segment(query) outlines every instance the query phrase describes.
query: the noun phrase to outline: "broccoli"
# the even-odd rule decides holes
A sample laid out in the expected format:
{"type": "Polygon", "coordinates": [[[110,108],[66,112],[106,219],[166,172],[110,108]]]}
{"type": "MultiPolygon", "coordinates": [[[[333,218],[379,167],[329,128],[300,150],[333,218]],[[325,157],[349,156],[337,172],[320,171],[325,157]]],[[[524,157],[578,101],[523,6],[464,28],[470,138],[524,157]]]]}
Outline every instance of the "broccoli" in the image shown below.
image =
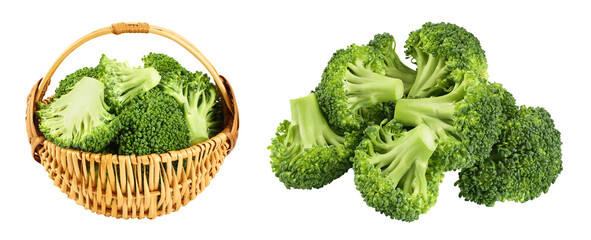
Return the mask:
{"type": "Polygon", "coordinates": [[[109,112],[109,108],[106,104],[104,98],[104,91],[105,87],[103,83],[96,79],[88,77],[83,77],[73,85],[68,92],[55,99],[47,105],[42,104],[40,108],[37,112],[39,119],[39,129],[48,140],[61,147],[70,148],[91,152],[101,152],[115,139],[121,127],[120,123],[117,117],[109,112]]]}
{"type": "Polygon", "coordinates": [[[410,222],[418,219],[419,215],[425,213],[436,203],[439,185],[443,178],[443,174],[429,167],[429,161],[437,146],[436,137],[432,130],[424,124],[420,124],[409,131],[404,130],[402,125],[394,120],[378,125],[372,125],[366,128],[364,138],[357,148],[353,160],[354,178],[356,186],[367,204],[382,213],[392,218],[410,222]]]}
{"type": "Polygon", "coordinates": [[[442,171],[451,171],[471,166],[488,156],[500,133],[500,118],[503,111],[501,101],[511,101],[512,98],[501,98],[497,95],[499,91],[498,86],[490,83],[484,79],[478,78],[471,74],[466,74],[465,79],[456,85],[452,91],[442,96],[426,98],[410,99],[401,99],[397,101],[394,115],[394,119],[406,126],[414,127],[424,123],[434,130],[437,136],[438,145],[429,164],[442,171]]]}
{"type": "Polygon", "coordinates": [[[84,77],[89,77],[97,79],[98,75],[95,67],[85,67],[80,69],[79,69],[73,73],[67,75],[64,79],[59,82],[59,86],[56,88],[54,98],[58,98],[67,93],[73,88],[76,83],[84,77]]]}
{"type": "Polygon", "coordinates": [[[403,63],[395,52],[395,48],[396,44],[394,38],[391,34],[387,33],[380,34],[376,34],[373,39],[369,42],[368,46],[373,47],[383,60],[385,65],[385,75],[393,78],[397,78],[402,80],[404,84],[404,93],[407,94],[414,82],[416,77],[416,71],[410,68],[403,63]]]}
{"type": "Polygon", "coordinates": [[[279,179],[288,188],[308,189],[319,188],[331,182],[348,171],[352,163],[348,160],[353,154],[353,150],[359,140],[360,134],[354,133],[347,134],[343,136],[332,130],[319,108],[315,94],[310,95],[290,101],[291,111],[291,122],[286,120],[281,123],[277,129],[276,137],[272,139],[272,144],[267,148],[271,150],[271,162],[272,170],[279,179]]]}
{"type": "Polygon", "coordinates": [[[435,96],[451,91],[455,85],[463,80],[463,75],[467,72],[473,72],[477,77],[488,78],[487,69],[487,62],[484,51],[481,47],[478,39],[472,34],[463,28],[451,23],[432,23],[428,22],[423,25],[421,29],[411,32],[406,42],[405,48],[405,52],[408,57],[412,57],[413,61],[417,66],[416,78],[408,94],[409,97],[416,98],[435,96]]]}
{"type": "Polygon", "coordinates": [[[518,202],[525,202],[539,197],[542,193],[546,193],[562,171],[561,148],[562,143],[560,133],[556,128],[550,115],[544,108],[535,108],[522,106],[515,114],[506,121],[502,128],[502,133],[499,140],[494,146],[491,155],[479,164],[462,170],[459,174],[459,180],[454,184],[460,188],[459,195],[469,201],[488,206],[494,206],[495,202],[508,200],[518,202]]]}
{"type": "Polygon", "coordinates": [[[159,84],[161,77],[156,69],[152,68],[133,68],[129,66],[127,62],[118,62],[114,59],[110,59],[103,54],[96,70],[99,78],[105,85],[106,87],[105,99],[107,104],[112,107],[115,113],[119,113],[122,107],[126,105],[133,98],[150,90],[159,84]]]}
{"type": "Polygon", "coordinates": [[[384,60],[377,54],[374,48],[367,46],[358,46],[353,44],[345,49],[341,49],[335,52],[323,72],[321,81],[315,91],[317,98],[322,110],[327,116],[329,122],[338,132],[349,132],[362,129],[360,128],[369,122],[364,118],[364,113],[370,111],[369,109],[380,103],[388,102],[396,100],[402,97],[404,92],[403,80],[384,75],[386,67],[384,60]]]}
{"type": "Polygon", "coordinates": [[[188,71],[172,58],[164,54],[151,53],[142,59],[146,67],[153,67],[161,73],[162,79],[159,87],[166,93],[173,97],[181,105],[190,130],[192,145],[202,142],[206,140],[220,132],[222,127],[222,118],[220,101],[216,86],[212,83],[207,75],[197,71],[194,74],[188,71]]]}
{"type": "Polygon", "coordinates": [[[160,153],[187,148],[190,146],[190,141],[189,128],[179,105],[174,98],[166,94],[157,87],[132,99],[129,104],[122,109],[119,117],[123,127],[118,141],[119,147],[118,153],[124,155],[144,155],[154,153],[160,153]]]}

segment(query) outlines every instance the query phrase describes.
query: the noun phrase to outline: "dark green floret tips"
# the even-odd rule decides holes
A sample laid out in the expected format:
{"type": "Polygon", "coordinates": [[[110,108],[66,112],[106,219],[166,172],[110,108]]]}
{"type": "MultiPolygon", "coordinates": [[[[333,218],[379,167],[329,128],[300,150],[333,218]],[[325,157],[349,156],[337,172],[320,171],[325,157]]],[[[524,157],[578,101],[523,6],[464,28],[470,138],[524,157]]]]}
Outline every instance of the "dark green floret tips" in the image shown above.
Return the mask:
{"type": "Polygon", "coordinates": [[[488,206],[494,206],[496,202],[510,201],[521,202],[529,201],[538,197],[543,193],[547,193],[550,187],[556,180],[562,170],[561,137],[560,132],[556,129],[549,113],[543,108],[522,106],[513,117],[509,118],[504,124],[500,139],[495,145],[489,158],[477,165],[461,170],[459,180],[455,183],[460,189],[460,196],[469,201],[488,206]]]}

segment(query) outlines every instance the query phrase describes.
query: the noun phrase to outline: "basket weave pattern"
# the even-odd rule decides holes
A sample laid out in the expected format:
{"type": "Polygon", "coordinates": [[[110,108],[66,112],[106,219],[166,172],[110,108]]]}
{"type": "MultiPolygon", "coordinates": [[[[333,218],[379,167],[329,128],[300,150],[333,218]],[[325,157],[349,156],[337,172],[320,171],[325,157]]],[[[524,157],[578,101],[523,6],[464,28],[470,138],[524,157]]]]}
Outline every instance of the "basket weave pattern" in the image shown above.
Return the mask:
{"type": "Polygon", "coordinates": [[[26,124],[33,158],[42,164],[55,185],[59,188],[78,204],[96,213],[119,218],[153,218],[176,211],[193,199],[207,186],[217,173],[225,158],[234,147],[238,134],[238,111],[231,87],[225,78],[217,73],[213,67],[193,45],[172,31],[142,23],[118,23],[91,33],[72,44],[56,62],[47,75],[34,85],[27,99],[27,109],[26,124]],[[225,128],[217,135],[206,141],[182,150],[164,153],[139,156],[132,155],[98,154],[60,147],[45,139],[38,129],[38,121],[34,114],[38,101],[48,103],[52,98],[42,99],[53,73],[66,56],[86,41],[110,33],[114,34],[129,33],[155,33],[176,41],[200,60],[211,74],[222,97],[224,124],[225,128]]]}

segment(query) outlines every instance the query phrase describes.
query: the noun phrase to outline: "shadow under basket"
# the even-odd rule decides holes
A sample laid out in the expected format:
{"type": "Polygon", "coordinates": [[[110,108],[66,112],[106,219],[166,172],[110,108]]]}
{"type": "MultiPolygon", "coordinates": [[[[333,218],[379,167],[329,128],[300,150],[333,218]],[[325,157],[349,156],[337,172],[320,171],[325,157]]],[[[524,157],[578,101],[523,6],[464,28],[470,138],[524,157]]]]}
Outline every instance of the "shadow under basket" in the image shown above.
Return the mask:
{"type": "Polygon", "coordinates": [[[231,86],[225,78],[217,73],[215,69],[197,48],[181,36],[169,30],[144,23],[118,23],[95,31],[81,38],[68,47],[50,69],[45,77],[36,82],[27,98],[26,121],[26,128],[33,158],[43,166],[56,186],[79,204],[95,213],[118,218],[147,218],[152,219],[176,211],[192,200],[207,187],[218,171],[225,158],[234,147],[238,136],[239,121],[238,110],[231,86]],[[39,130],[38,120],[35,115],[36,107],[40,101],[46,103],[51,101],[51,97],[43,99],[52,75],[65,58],[75,49],[91,39],[108,34],[121,34],[123,33],[150,33],[160,35],[170,39],[181,45],[201,62],[211,75],[219,91],[223,108],[224,128],[220,133],[206,141],[181,150],[164,153],[139,156],[132,155],[98,154],[60,147],[47,140],[39,130]]]}

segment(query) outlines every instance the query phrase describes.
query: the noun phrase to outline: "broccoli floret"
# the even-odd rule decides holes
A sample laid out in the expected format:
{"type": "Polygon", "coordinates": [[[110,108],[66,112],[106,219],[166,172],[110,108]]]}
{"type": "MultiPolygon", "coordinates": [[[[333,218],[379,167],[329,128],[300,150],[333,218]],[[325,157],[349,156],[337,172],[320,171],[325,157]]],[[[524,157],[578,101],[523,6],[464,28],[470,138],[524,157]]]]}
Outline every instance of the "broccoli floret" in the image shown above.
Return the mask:
{"type": "Polygon", "coordinates": [[[546,193],[562,171],[561,137],[560,133],[556,128],[550,115],[544,108],[522,107],[503,126],[501,135],[498,143],[496,143],[489,158],[472,167],[464,169],[459,173],[459,180],[454,184],[460,188],[460,196],[466,200],[492,207],[496,202],[508,200],[518,202],[525,202],[539,197],[542,193],[546,193]]]}
{"type": "Polygon", "coordinates": [[[412,57],[413,61],[417,66],[417,71],[416,78],[408,94],[409,97],[423,97],[436,96],[452,90],[455,85],[463,80],[463,75],[467,72],[473,72],[477,77],[488,78],[487,69],[487,62],[484,51],[481,47],[478,39],[471,33],[465,29],[454,24],[446,23],[429,23],[424,24],[421,29],[411,32],[405,46],[406,50],[405,52],[408,57],[412,57]]]}
{"type": "Polygon", "coordinates": [[[59,86],[56,88],[54,98],[58,98],[67,93],[73,88],[76,83],[84,77],[98,78],[96,68],[90,67],[85,67],[78,70],[73,73],[67,75],[64,79],[59,82],[59,86]]]}
{"type": "Polygon", "coordinates": [[[319,188],[331,182],[345,173],[351,166],[349,159],[353,154],[353,150],[359,140],[360,134],[356,133],[341,135],[332,130],[321,111],[314,94],[291,100],[291,122],[286,120],[281,123],[277,129],[276,137],[272,139],[272,144],[267,148],[271,150],[271,162],[272,170],[279,179],[288,188],[306,189],[319,188]]]}
{"type": "Polygon", "coordinates": [[[321,81],[317,87],[315,92],[319,103],[329,122],[337,131],[344,132],[348,132],[358,130],[366,123],[362,113],[379,103],[393,101],[402,97],[404,90],[403,82],[399,79],[385,76],[385,67],[384,62],[372,47],[366,46],[358,46],[353,44],[345,49],[341,49],[334,53],[323,73],[321,81]]]}
{"type": "Polygon", "coordinates": [[[142,59],[145,68],[152,67],[156,69],[159,73],[180,72],[179,75],[188,76],[192,75],[192,73],[182,66],[178,61],[171,57],[165,54],[157,53],[150,53],[145,55],[142,59]]]}
{"type": "Polygon", "coordinates": [[[39,129],[44,135],[49,140],[60,147],[69,148],[98,153],[102,152],[116,137],[121,127],[119,121],[115,115],[109,113],[109,107],[105,104],[104,97],[104,84],[96,79],[88,77],[83,77],[66,93],[57,98],[37,111],[39,118],[39,129]]]}
{"type": "Polygon", "coordinates": [[[123,108],[119,117],[123,127],[118,141],[119,145],[119,154],[126,155],[144,155],[154,153],[160,153],[187,148],[190,146],[190,138],[188,125],[184,118],[183,112],[175,99],[163,92],[158,88],[154,88],[145,93],[133,98],[128,105],[123,108]]]}
{"type": "Polygon", "coordinates": [[[502,99],[496,94],[499,90],[485,80],[477,78],[473,75],[467,74],[465,79],[456,85],[452,91],[442,96],[426,98],[410,99],[401,99],[397,101],[395,110],[394,119],[406,126],[413,127],[424,123],[434,130],[438,138],[438,147],[435,151],[430,164],[441,171],[451,171],[471,166],[489,155],[493,145],[497,140],[500,133],[500,120],[502,109],[501,100],[506,101],[506,99],[502,99]]]}
{"type": "Polygon", "coordinates": [[[355,175],[355,184],[367,204],[382,213],[392,218],[410,222],[418,219],[419,215],[427,212],[436,202],[438,194],[438,188],[444,175],[429,167],[429,160],[436,148],[435,134],[427,125],[421,124],[409,131],[404,130],[402,125],[393,120],[381,125],[373,125],[366,128],[364,138],[357,148],[352,161],[355,175]]]}
{"type": "Polygon", "coordinates": [[[172,58],[164,54],[151,53],[142,59],[146,67],[153,67],[161,73],[162,77],[160,88],[166,93],[173,97],[181,105],[191,133],[191,144],[193,145],[204,141],[220,132],[223,126],[220,99],[216,86],[212,83],[207,75],[197,71],[194,74],[188,71],[172,58]]]}
{"type": "Polygon", "coordinates": [[[385,75],[393,78],[397,78],[402,80],[404,84],[404,93],[407,94],[414,82],[416,77],[416,71],[410,68],[403,63],[398,56],[395,51],[396,43],[393,36],[388,33],[383,33],[381,34],[376,34],[373,39],[369,42],[368,46],[373,47],[383,60],[385,65],[385,75]]]}
{"type": "Polygon", "coordinates": [[[156,69],[152,68],[131,68],[127,62],[118,62],[114,59],[110,59],[103,54],[96,70],[100,80],[104,83],[106,87],[105,98],[108,105],[112,107],[115,113],[119,113],[122,107],[126,105],[133,98],[150,90],[159,84],[161,77],[156,69]]]}

